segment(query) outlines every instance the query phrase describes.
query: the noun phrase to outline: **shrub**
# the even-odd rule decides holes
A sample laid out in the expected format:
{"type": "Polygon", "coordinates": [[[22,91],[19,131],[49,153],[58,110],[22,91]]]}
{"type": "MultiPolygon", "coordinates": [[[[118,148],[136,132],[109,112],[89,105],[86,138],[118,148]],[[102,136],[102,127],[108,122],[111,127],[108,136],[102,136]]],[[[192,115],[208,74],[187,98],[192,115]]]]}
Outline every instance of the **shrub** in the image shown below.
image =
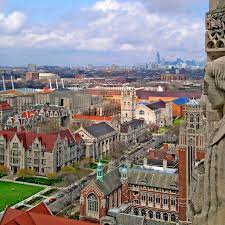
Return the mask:
{"type": "Polygon", "coordinates": [[[55,173],[48,173],[47,176],[48,179],[51,180],[57,180],[57,174],[55,173]]]}
{"type": "Polygon", "coordinates": [[[9,171],[9,170],[6,166],[2,165],[0,165],[0,178],[4,176],[8,175],[9,171]]]}
{"type": "Polygon", "coordinates": [[[89,167],[92,169],[96,169],[97,168],[97,164],[92,162],[89,164],[89,167]]]}
{"type": "Polygon", "coordinates": [[[31,177],[36,175],[36,172],[34,170],[30,169],[20,169],[19,171],[18,169],[17,176],[19,177],[23,177],[21,178],[27,177],[31,177]]]}
{"type": "Polygon", "coordinates": [[[75,168],[71,166],[66,166],[61,169],[61,174],[64,174],[62,175],[67,174],[76,174],[77,172],[75,168]]]}

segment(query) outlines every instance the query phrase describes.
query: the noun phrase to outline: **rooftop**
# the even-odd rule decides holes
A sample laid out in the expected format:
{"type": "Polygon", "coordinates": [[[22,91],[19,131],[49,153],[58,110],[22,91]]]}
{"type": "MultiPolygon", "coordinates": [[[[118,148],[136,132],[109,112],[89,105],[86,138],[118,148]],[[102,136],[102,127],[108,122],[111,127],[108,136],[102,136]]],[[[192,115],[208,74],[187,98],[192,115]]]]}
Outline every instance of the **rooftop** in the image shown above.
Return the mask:
{"type": "Polygon", "coordinates": [[[115,132],[115,130],[109,125],[105,122],[101,122],[87,127],[85,129],[93,136],[97,138],[113,132],[115,132]]]}

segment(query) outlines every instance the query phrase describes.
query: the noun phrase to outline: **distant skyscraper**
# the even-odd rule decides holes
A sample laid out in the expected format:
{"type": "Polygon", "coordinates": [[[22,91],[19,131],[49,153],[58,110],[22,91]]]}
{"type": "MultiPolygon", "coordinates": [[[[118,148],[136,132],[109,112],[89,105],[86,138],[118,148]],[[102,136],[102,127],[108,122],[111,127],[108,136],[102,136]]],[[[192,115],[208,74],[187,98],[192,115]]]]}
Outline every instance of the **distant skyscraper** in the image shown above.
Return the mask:
{"type": "Polygon", "coordinates": [[[156,60],[157,64],[160,64],[161,62],[160,53],[158,51],[156,55],[156,60]]]}

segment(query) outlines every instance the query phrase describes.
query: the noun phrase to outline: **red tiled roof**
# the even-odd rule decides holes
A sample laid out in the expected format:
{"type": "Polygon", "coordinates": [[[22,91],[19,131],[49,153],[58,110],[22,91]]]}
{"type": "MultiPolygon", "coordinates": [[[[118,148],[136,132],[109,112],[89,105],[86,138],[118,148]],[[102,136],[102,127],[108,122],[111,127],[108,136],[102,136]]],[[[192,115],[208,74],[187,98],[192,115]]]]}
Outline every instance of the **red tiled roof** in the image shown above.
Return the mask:
{"type": "Polygon", "coordinates": [[[71,117],[74,119],[78,120],[82,120],[97,121],[106,121],[110,122],[112,121],[112,117],[98,116],[90,116],[84,115],[76,114],[71,117]]]}
{"type": "Polygon", "coordinates": [[[9,110],[13,108],[10,106],[11,105],[6,102],[0,102],[0,110],[3,111],[9,110]]]}
{"type": "Polygon", "coordinates": [[[12,140],[12,138],[16,135],[23,144],[24,148],[27,149],[33,142],[37,137],[45,147],[47,151],[51,152],[53,150],[55,142],[56,142],[58,135],[54,134],[38,134],[30,132],[20,132],[4,130],[0,130],[0,136],[3,136],[7,141],[12,140]]]}
{"type": "Polygon", "coordinates": [[[79,144],[81,143],[81,137],[79,133],[75,133],[74,135],[76,143],[79,144]]]}
{"type": "Polygon", "coordinates": [[[44,203],[40,203],[40,204],[29,210],[29,212],[38,213],[39,214],[52,215],[48,208],[47,207],[44,203]]]}
{"type": "MultiPolygon", "coordinates": [[[[78,221],[64,218],[50,215],[52,214],[46,214],[47,207],[43,204],[40,205],[28,211],[23,211],[15,209],[9,209],[11,208],[6,209],[1,222],[0,221],[0,225],[95,225],[93,224],[94,223],[83,221],[78,221]]],[[[100,225],[98,224],[94,224],[96,225],[100,225]]]]}
{"type": "Polygon", "coordinates": [[[21,117],[24,118],[30,119],[32,117],[36,114],[34,111],[26,111],[21,113],[21,117]]]}
{"type": "Polygon", "coordinates": [[[67,137],[67,141],[68,140],[70,144],[75,144],[75,140],[69,129],[65,129],[67,130],[61,130],[57,133],[54,134],[59,134],[62,139],[66,139],[67,137]]]}

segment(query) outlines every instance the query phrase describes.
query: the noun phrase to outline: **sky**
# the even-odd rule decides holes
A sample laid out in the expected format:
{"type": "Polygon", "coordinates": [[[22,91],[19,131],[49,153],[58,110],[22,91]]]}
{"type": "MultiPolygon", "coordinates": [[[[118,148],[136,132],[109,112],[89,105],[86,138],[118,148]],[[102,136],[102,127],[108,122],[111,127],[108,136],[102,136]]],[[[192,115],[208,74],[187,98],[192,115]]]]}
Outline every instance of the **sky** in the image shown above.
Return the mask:
{"type": "Polygon", "coordinates": [[[32,63],[39,65],[85,65],[89,64],[98,65],[107,65],[112,64],[125,65],[129,65],[148,62],[154,59],[157,51],[160,52],[161,57],[169,60],[177,58],[201,60],[205,59],[204,46],[204,40],[205,24],[204,20],[205,14],[208,10],[208,0],[0,0],[0,65],[9,66],[20,66],[32,63]]]}

